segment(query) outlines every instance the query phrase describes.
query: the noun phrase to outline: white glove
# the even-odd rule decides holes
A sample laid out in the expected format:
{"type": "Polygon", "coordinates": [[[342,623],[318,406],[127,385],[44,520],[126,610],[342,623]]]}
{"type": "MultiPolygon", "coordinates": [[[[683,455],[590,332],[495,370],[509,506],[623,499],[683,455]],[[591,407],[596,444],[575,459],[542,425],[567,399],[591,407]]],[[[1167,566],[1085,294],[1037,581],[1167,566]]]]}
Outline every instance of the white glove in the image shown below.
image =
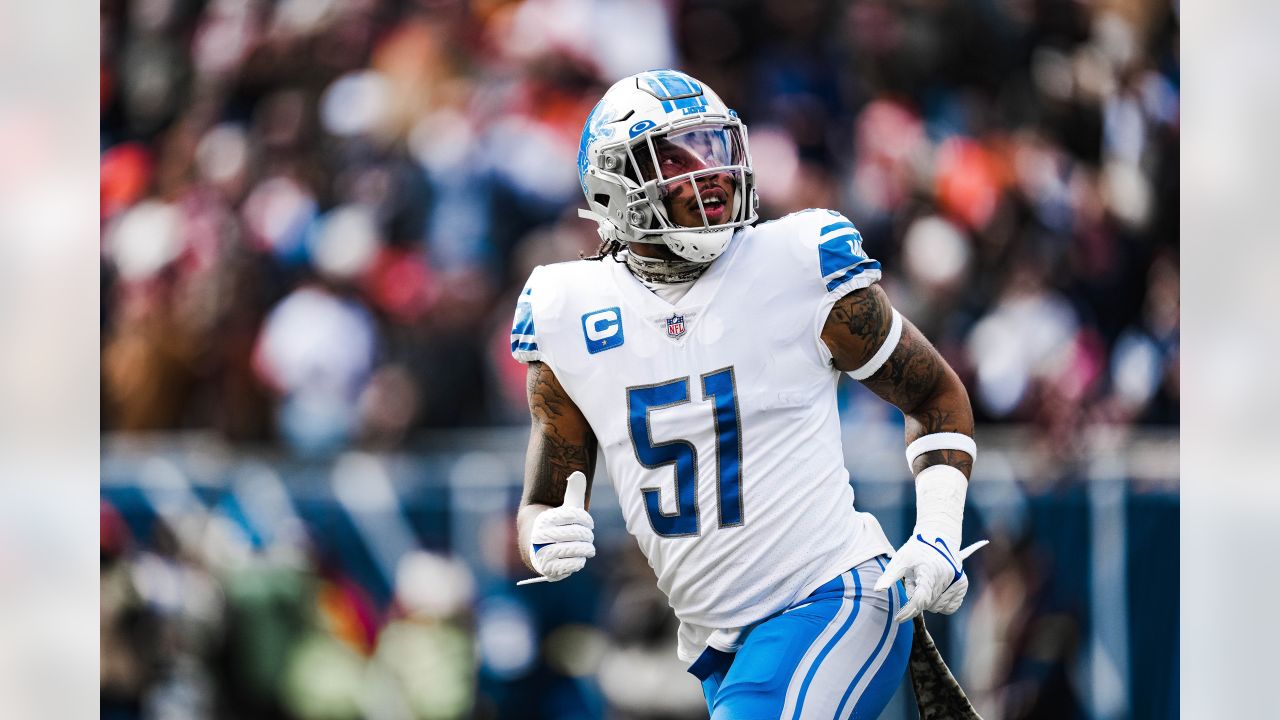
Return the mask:
{"type": "Polygon", "coordinates": [[[585,508],[586,479],[582,472],[576,471],[569,476],[563,504],[558,507],[545,510],[535,518],[530,538],[531,546],[529,556],[533,569],[550,581],[560,581],[583,568],[587,559],[595,556],[593,527],[595,523],[585,508]]]}
{"type": "Polygon", "coordinates": [[[917,477],[917,522],[911,538],[898,549],[875,586],[876,592],[885,591],[901,578],[907,586],[908,601],[894,618],[898,623],[911,619],[926,610],[950,615],[960,607],[968,588],[968,577],[963,573],[962,561],[988,543],[985,539],[958,551],[967,481],[961,471],[946,465],[936,465],[925,469],[917,477]]]}

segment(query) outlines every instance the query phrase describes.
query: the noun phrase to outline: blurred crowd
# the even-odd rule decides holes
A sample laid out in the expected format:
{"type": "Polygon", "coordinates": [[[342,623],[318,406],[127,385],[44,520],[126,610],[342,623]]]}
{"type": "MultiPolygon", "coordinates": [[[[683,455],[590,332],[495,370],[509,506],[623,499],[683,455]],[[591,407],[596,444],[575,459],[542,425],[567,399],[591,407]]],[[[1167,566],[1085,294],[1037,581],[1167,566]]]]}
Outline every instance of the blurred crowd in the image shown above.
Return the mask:
{"type": "Polygon", "coordinates": [[[474,580],[466,567],[441,555],[418,549],[400,558],[393,599],[381,605],[343,567],[306,540],[301,528],[278,527],[280,538],[246,538],[232,517],[216,510],[153,518],[139,539],[113,505],[103,501],[101,521],[101,717],[107,720],[225,718],[297,720],[442,719],[472,716],[475,705],[475,656],[471,607],[474,580]]]}
{"type": "MultiPolygon", "coordinates": [[[[506,352],[513,299],[533,265],[575,258],[597,246],[593,226],[573,214],[581,202],[574,164],[582,122],[597,98],[619,76],[654,67],[677,67],[709,83],[747,121],[765,219],[808,207],[840,209],[859,226],[895,303],[931,337],[967,382],[981,423],[1028,422],[1068,452],[1085,427],[1178,423],[1178,192],[1179,86],[1178,5],[1170,0],[705,0],[103,0],[101,12],[102,427],[107,432],[203,429],[235,442],[274,443],[300,454],[403,447],[422,429],[515,424],[525,421],[523,369],[506,352]]],[[[847,405],[879,413],[857,388],[845,388],[847,405]]]]}
{"type": "Polygon", "coordinates": [[[514,581],[529,575],[514,550],[515,485],[487,488],[465,500],[466,492],[442,493],[422,473],[365,453],[341,455],[331,475],[252,461],[228,465],[204,449],[180,462],[154,455],[105,473],[101,505],[101,717],[107,720],[455,720],[463,718],[585,720],[607,716],[621,720],[705,717],[702,696],[675,655],[675,621],[644,560],[618,523],[605,520],[600,560],[569,582],[518,589],[514,581]],[[211,466],[221,475],[216,487],[205,485],[211,466]]]}
{"type": "MultiPolygon", "coordinates": [[[[101,717],[105,720],[692,720],[708,716],[699,688],[675,654],[676,621],[650,567],[627,532],[611,485],[598,480],[592,494],[597,556],[565,582],[515,586],[530,574],[516,554],[514,515],[520,493],[520,433],[491,433],[434,454],[349,452],[311,462],[238,452],[209,441],[159,445],[112,442],[104,462],[101,498],[101,717]]],[[[1174,460],[1154,470],[1133,451],[1103,464],[1131,468],[1129,477],[1074,476],[1061,483],[1031,482],[1036,472],[1015,459],[1022,443],[984,443],[985,472],[970,487],[964,537],[990,539],[991,545],[965,565],[973,586],[959,614],[928,617],[932,634],[983,717],[992,720],[1176,718],[1178,705],[1178,553],[1179,509],[1175,439],[1145,450],[1174,460]]],[[[866,480],[854,461],[859,507],[876,515],[892,539],[904,536],[914,519],[914,490],[908,482],[866,480]]],[[[903,688],[882,720],[917,718],[910,694],[903,688]]]]}

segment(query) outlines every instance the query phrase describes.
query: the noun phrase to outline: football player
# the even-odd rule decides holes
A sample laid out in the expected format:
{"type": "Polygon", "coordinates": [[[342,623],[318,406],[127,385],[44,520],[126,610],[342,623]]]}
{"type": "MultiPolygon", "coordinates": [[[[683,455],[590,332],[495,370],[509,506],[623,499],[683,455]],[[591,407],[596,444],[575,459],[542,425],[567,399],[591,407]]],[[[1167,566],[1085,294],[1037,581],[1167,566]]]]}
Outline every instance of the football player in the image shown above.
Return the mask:
{"type": "Polygon", "coordinates": [[[897,312],[879,285],[880,264],[866,255],[856,226],[837,212],[816,208],[757,225],[757,197],[745,126],[709,87],[678,71],[642,72],[614,84],[586,119],[577,160],[581,186],[603,242],[593,258],[535,268],[518,301],[512,333],[512,354],[525,364],[532,425],[518,525],[520,553],[530,568],[549,581],[563,580],[595,555],[587,486],[600,448],[627,522],[680,622],[678,653],[701,682],[712,718],[871,718],[879,714],[903,678],[916,616],[925,611],[954,613],[968,590],[959,543],[968,475],[976,452],[970,403],[959,379],[920,332],[897,312]],[[917,522],[910,538],[896,553],[874,517],[856,510],[843,455],[835,389],[844,371],[906,414],[907,462],[916,479],[917,522]]]}

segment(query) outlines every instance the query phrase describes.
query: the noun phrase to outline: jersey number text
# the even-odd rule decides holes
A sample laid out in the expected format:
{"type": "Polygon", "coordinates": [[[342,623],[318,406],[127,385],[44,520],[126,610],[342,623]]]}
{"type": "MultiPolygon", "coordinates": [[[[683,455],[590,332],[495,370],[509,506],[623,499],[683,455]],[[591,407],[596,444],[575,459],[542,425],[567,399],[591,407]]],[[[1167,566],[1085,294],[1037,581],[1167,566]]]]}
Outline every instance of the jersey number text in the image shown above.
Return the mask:
{"type": "MultiPolygon", "coordinates": [[[[650,487],[642,490],[649,520],[655,532],[664,537],[696,536],[700,534],[699,516],[697,504],[697,453],[693,444],[686,440],[673,440],[654,444],[650,430],[650,412],[690,402],[689,378],[679,378],[659,384],[627,388],[629,432],[638,461],[647,468],[656,469],[669,465],[674,466],[677,508],[674,514],[663,513],[660,500],[661,490],[650,487]]],[[[714,404],[719,510],[719,527],[743,525],[741,430],[733,369],[729,367],[701,375],[702,398],[714,404]]]]}

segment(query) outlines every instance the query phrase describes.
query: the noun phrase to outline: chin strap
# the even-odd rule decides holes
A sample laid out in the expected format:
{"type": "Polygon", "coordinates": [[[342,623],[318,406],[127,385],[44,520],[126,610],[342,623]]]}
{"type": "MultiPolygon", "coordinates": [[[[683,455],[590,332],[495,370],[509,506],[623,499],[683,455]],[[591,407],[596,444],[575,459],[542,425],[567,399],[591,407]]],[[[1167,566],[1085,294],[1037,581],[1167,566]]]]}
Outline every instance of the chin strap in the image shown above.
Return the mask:
{"type": "Polygon", "coordinates": [[[670,283],[680,283],[697,279],[711,264],[682,260],[677,261],[643,257],[629,251],[624,254],[626,264],[631,272],[641,279],[649,282],[670,283]]]}

